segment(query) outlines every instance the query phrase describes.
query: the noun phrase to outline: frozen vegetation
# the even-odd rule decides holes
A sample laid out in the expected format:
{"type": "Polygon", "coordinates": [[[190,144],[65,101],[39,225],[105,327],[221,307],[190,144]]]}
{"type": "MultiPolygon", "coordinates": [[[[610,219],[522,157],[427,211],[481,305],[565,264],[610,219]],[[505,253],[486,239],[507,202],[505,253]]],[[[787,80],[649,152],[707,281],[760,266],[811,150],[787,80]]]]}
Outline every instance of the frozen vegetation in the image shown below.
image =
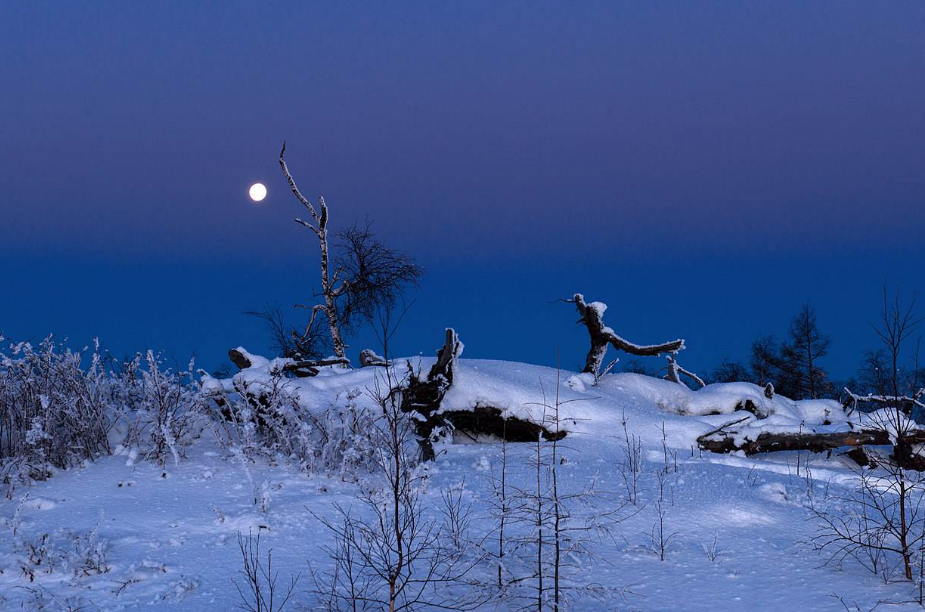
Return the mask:
{"type": "MultiPolygon", "coordinates": [[[[672,381],[624,372],[599,376],[511,362],[458,359],[437,411],[446,414],[497,408],[504,423],[533,423],[546,431],[534,441],[507,442],[495,434],[454,429],[449,421],[432,432],[436,460],[421,463],[415,412],[401,409],[410,370],[422,379],[435,359],[402,360],[358,369],[321,365],[314,376],[293,377],[287,359],[270,360],[239,349],[249,365],[229,379],[165,368],[152,353],[116,364],[91,350],[71,353],[49,342],[37,347],[23,344],[4,349],[0,397],[0,457],[3,469],[0,508],[0,608],[7,610],[380,610],[395,609],[540,610],[771,610],[783,605],[804,610],[918,609],[923,529],[917,472],[861,468],[840,449],[827,453],[715,454],[700,450],[699,438],[736,421],[736,436],[853,432],[878,415],[848,410],[833,400],[792,401],[751,383],[712,384],[696,391],[672,381]],[[906,529],[884,518],[899,511],[896,483],[902,483],[906,529]]],[[[898,422],[899,436],[917,426],[898,422]]]]}

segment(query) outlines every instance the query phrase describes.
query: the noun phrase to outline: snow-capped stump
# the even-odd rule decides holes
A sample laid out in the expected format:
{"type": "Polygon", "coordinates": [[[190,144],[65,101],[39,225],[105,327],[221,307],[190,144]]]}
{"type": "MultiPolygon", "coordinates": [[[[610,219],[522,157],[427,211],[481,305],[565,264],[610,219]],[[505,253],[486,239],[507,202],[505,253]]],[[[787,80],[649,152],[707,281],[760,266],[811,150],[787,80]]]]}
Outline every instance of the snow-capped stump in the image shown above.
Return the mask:
{"type": "Polygon", "coordinates": [[[380,366],[387,366],[388,362],[385,358],[377,354],[374,350],[368,348],[361,351],[359,358],[361,367],[380,366]]]}
{"type": "Polygon", "coordinates": [[[268,361],[262,357],[256,357],[248,352],[247,350],[240,346],[235,348],[229,349],[228,354],[229,358],[236,367],[241,370],[265,364],[268,361]]]}

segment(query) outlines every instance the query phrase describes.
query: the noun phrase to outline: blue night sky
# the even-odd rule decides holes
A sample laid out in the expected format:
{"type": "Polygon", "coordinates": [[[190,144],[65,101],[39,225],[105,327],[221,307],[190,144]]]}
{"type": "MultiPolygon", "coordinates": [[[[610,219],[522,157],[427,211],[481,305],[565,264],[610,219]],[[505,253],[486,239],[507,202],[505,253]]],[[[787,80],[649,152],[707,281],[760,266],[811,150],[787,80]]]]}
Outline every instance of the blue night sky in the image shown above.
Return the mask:
{"type": "MultiPolygon", "coordinates": [[[[553,302],[577,291],[609,304],[608,323],[629,339],[647,344],[684,336],[689,344],[680,362],[707,371],[725,356],[746,359],[749,343],[761,333],[782,333],[802,302],[814,304],[823,330],[835,339],[825,364],[837,377],[850,375],[875,339],[867,323],[877,315],[882,284],[899,285],[907,296],[924,289],[922,231],[925,218],[925,2],[376,2],[120,2],[5,2],[0,9],[0,330],[14,339],[38,339],[51,332],[81,345],[97,335],[114,354],[152,347],[184,363],[192,353],[207,370],[220,366],[232,345],[266,350],[263,329],[243,310],[309,300],[317,269],[317,243],[291,219],[302,212],[276,166],[280,142],[288,140],[287,161],[305,193],[327,197],[335,230],[369,218],[383,240],[414,255],[428,273],[393,348],[398,354],[434,353],[446,325],[458,328],[468,356],[553,364],[559,346],[564,367],[578,367],[587,345],[571,306],[553,302]],[[247,199],[247,187],[257,180],[267,184],[270,196],[260,205],[247,199]]],[[[375,341],[363,333],[350,341],[352,355],[375,341]]]]}

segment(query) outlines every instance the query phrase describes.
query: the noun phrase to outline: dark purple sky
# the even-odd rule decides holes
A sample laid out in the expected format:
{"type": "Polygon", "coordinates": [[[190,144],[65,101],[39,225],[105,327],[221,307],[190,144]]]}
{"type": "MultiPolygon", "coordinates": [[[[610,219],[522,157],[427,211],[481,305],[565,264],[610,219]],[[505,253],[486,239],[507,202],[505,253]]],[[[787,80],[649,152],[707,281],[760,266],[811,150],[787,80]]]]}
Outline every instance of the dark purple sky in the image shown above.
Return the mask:
{"type": "Polygon", "coordinates": [[[687,336],[686,362],[705,370],[724,356],[741,357],[756,334],[782,332],[801,302],[813,302],[823,328],[835,337],[828,366],[847,376],[874,340],[866,324],[876,313],[879,286],[899,283],[908,295],[925,288],[921,236],[925,215],[925,5],[919,2],[672,2],[390,3],[228,2],[120,3],[5,3],[0,10],[0,257],[0,330],[17,338],[38,338],[51,331],[83,343],[95,334],[119,353],[150,345],[182,360],[195,351],[206,368],[220,364],[226,347],[242,343],[263,349],[260,327],[240,314],[243,309],[307,299],[315,270],[315,243],[290,220],[299,212],[276,167],[279,143],[289,141],[289,163],[306,193],[326,195],[336,227],[369,217],[385,240],[414,254],[429,272],[396,348],[406,353],[433,352],[446,324],[458,327],[470,355],[551,363],[559,345],[567,367],[580,361],[584,339],[566,306],[549,302],[578,290],[610,304],[611,325],[641,343],[687,336]],[[264,181],[270,194],[261,206],[246,199],[247,186],[264,181]]]}

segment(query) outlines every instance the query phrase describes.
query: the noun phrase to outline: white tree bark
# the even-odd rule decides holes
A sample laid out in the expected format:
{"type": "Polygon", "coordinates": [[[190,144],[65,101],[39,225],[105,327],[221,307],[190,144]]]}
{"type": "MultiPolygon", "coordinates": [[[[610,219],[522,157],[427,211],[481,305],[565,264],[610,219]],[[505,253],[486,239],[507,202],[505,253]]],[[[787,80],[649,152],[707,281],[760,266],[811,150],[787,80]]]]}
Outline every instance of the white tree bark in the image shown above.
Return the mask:
{"type": "Polygon", "coordinates": [[[286,146],[284,141],[279,158],[280,166],[293,193],[309,212],[314,222],[296,218],[296,222],[311,230],[318,238],[321,255],[321,282],[323,302],[312,306],[298,305],[304,308],[311,308],[312,314],[306,329],[307,334],[311,328],[316,314],[319,310],[323,312],[327,319],[334,353],[337,358],[346,359],[345,351],[346,345],[343,341],[339,325],[336,304],[336,298],[343,294],[347,287],[347,283],[342,280],[338,286],[338,271],[330,274],[328,233],[327,232],[328,210],[323,197],[319,197],[318,210],[302,195],[290,173],[284,159],[286,146]]]}

